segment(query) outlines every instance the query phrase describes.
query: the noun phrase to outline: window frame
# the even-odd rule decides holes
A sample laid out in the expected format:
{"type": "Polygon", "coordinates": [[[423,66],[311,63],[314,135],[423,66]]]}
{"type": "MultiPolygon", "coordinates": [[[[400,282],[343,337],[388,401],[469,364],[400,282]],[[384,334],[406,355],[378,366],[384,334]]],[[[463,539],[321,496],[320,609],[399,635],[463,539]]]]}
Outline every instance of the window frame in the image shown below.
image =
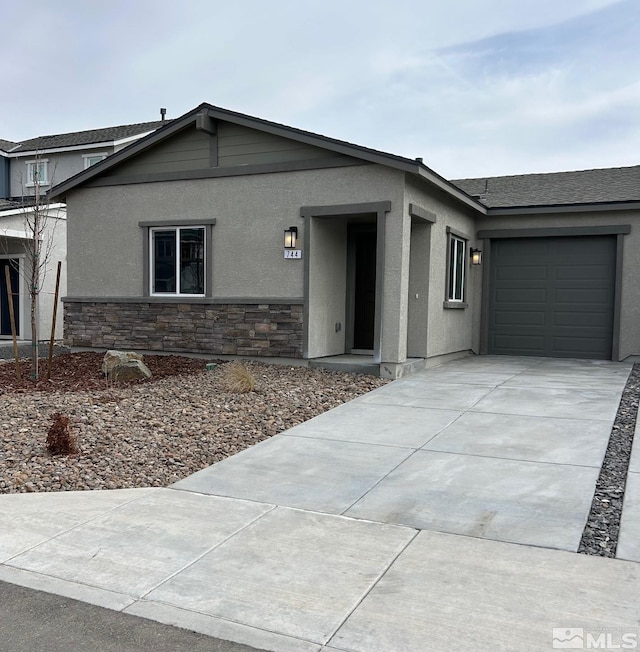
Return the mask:
{"type": "Polygon", "coordinates": [[[31,160],[25,161],[27,169],[27,180],[26,187],[32,188],[36,186],[46,186],[50,185],[49,180],[49,159],[33,159],[31,160]],[[42,166],[44,173],[44,180],[38,179],[37,184],[34,180],[34,176],[33,171],[35,166],[42,166]]]}
{"type": "Polygon", "coordinates": [[[83,162],[83,169],[87,169],[95,165],[103,160],[108,156],[108,152],[96,152],[98,153],[86,154],[82,154],[83,162]],[[94,163],[89,163],[89,160],[95,158],[100,158],[94,163]]]}
{"type": "Polygon", "coordinates": [[[463,309],[468,306],[467,299],[468,265],[469,244],[470,240],[468,235],[447,226],[447,244],[446,267],[445,293],[444,308],[463,309]],[[456,293],[458,274],[456,273],[460,270],[462,276],[460,280],[460,292],[456,293]],[[453,248],[452,243],[462,243],[462,250],[460,253],[458,247],[453,248]],[[461,256],[462,263],[459,268],[457,264],[460,259],[461,256]]]}
{"type": "MultiPolygon", "coordinates": [[[[212,228],[216,222],[215,217],[198,220],[179,220],[165,221],[161,220],[147,221],[139,221],[138,226],[143,229],[143,296],[169,301],[192,300],[198,300],[212,296],[212,228]],[[153,264],[154,260],[153,243],[153,232],[182,229],[204,228],[204,253],[203,257],[204,269],[204,294],[157,293],[153,291],[153,264]]],[[[179,257],[176,257],[176,273],[179,265],[179,257]]]]}

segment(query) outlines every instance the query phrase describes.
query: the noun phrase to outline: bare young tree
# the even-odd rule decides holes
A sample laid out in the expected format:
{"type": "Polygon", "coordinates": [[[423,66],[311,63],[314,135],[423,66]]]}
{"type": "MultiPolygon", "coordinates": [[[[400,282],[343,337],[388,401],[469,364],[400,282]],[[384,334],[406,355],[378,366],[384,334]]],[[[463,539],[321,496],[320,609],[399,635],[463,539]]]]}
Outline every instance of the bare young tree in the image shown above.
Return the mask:
{"type": "Polygon", "coordinates": [[[30,300],[31,354],[32,367],[31,379],[35,381],[39,379],[39,299],[50,263],[55,241],[55,232],[58,220],[50,216],[51,209],[50,200],[44,188],[53,185],[54,169],[50,175],[40,153],[36,152],[34,159],[28,163],[26,185],[21,178],[22,192],[21,208],[26,239],[20,240],[24,251],[25,264],[18,270],[24,280],[30,300]]]}

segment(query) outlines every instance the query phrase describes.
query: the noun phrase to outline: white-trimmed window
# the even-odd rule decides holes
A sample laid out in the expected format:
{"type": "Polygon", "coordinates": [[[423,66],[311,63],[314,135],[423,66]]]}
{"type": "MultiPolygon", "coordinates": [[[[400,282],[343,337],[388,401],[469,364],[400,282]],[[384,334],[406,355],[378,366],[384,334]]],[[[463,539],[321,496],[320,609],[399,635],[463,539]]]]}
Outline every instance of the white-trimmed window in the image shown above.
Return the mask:
{"type": "Polygon", "coordinates": [[[37,184],[41,186],[49,184],[48,175],[48,159],[40,159],[26,162],[27,170],[27,186],[32,187],[37,184]]]}
{"type": "Polygon", "coordinates": [[[105,159],[107,157],[107,153],[94,153],[88,154],[83,155],[84,169],[86,169],[105,159]]]}
{"type": "Polygon", "coordinates": [[[448,265],[447,292],[446,301],[454,303],[463,303],[465,300],[466,269],[467,263],[467,240],[452,232],[448,233],[448,265]]]}
{"type": "Polygon", "coordinates": [[[150,295],[205,296],[205,226],[188,226],[181,227],[154,227],[149,229],[150,295]]]}

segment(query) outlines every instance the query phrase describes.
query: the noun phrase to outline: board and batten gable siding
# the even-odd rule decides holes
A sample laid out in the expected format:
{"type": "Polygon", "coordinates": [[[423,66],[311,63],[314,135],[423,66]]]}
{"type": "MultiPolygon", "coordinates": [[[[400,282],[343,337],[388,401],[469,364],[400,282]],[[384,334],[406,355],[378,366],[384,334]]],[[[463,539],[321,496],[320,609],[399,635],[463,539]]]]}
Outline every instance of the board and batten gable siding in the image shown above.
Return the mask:
{"type": "MultiPolygon", "coordinates": [[[[334,159],[338,156],[334,152],[238,125],[224,122],[218,122],[215,133],[211,134],[191,126],[186,128],[169,138],[105,173],[105,177],[113,178],[208,169],[215,167],[232,167],[311,160],[334,159]]],[[[345,162],[352,160],[345,156],[345,162]]]]}
{"type": "Polygon", "coordinates": [[[216,147],[211,135],[192,126],[178,132],[172,137],[157,144],[147,152],[143,152],[129,160],[115,167],[103,176],[112,177],[124,177],[167,172],[181,172],[206,168],[210,167],[212,148],[216,147]]]}
{"type": "MultiPolygon", "coordinates": [[[[620,303],[619,346],[619,359],[623,360],[629,356],[640,355],[640,285],[638,281],[638,269],[640,269],[640,209],[638,210],[625,210],[573,213],[552,213],[510,216],[490,216],[479,219],[476,226],[479,231],[486,231],[507,229],[513,231],[513,237],[518,237],[518,229],[536,229],[570,227],[589,227],[631,225],[631,232],[623,237],[621,294],[617,299],[620,303]]],[[[481,248],[488,249],[488,241],[481,241],[481,248]]]]}
{"type": "Polygon", "coordinates": [[[221,121],[218,125],[218,165],[222,167],[276,163],[305,160],[333,158],[337,156],[334,152],[243,126],[221,121]]]}

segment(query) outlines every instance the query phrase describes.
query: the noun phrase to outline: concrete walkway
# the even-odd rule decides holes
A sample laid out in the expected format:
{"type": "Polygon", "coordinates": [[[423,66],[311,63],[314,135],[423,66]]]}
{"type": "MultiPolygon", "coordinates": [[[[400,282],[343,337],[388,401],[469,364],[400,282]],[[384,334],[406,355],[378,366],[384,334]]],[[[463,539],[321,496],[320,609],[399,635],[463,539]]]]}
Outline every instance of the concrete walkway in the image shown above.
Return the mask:
{"type": "Polygon", "coordinates": [[[587,361],[482,357],[464,359],[399,380],[174,484],[172,488],[0,496],[0,579],[260,648],[272,650],[550,650],[553,641],[603,633],[613,644],[624,633],[640,636],[640,552],[637,547],[640,504],[636,448],[624,510],[621,540],[625,561],[575,555],[617,407],[631,365],[587,361]]]}

